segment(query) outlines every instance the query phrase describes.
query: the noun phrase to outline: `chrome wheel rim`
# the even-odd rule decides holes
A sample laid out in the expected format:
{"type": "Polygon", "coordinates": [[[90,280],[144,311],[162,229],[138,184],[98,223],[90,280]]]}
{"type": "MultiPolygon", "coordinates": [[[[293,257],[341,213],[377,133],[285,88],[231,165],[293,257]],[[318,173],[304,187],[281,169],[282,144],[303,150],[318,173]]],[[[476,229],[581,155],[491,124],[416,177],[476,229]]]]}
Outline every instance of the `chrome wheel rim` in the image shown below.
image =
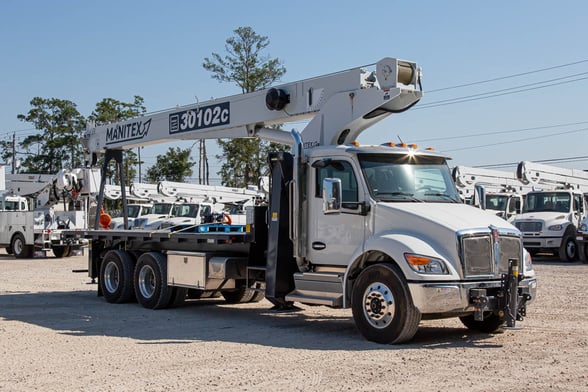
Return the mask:
{"type": "Polygon", "coordinates": [[[370,324],[372,326],[379,329],[385,328],[390,325],[394,317],[395,311],[395,302],[394,297],[390,289],[385,284],[378,282],[373,282],[365,291],[363,297],[363,308],[366,319],[370,324]]]}

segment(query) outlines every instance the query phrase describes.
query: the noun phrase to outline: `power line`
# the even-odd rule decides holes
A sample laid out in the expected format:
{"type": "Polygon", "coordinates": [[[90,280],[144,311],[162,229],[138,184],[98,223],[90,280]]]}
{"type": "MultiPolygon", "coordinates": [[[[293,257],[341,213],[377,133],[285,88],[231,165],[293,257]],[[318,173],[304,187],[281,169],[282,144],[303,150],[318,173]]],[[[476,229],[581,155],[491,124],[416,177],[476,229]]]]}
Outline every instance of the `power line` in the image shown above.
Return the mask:
{"type": "MultiPolygon", "coordinates": [[[[506,144],[510,144],[520,142],[527,142],[531,138],[524,138],[522,139],[510,140],[482,145],[466,147],[459,148],[446,150],[444,151],[451,152],[456,151],[467,150],[477,148],[489,147],[494,146],[506,144]]],[[[575,130],[562,132],[548,135],[538,136],[534,136],[533,139],[540,139],[567,134],[582,132],[588,131],[588,127],[575,130]]]]}
{"type": "Polygon", "coordinates": [[[461,139],[471,138],[483,136],[491,136],[503,134],[510,134],[514,133],[530,131],[535,130],[556,128],[569,126],[576,125],[588,124],[588,121],[584,121],[580,122],[568,123],[560,124],[534,127],[514,129],[507,130],[501,131],[496,131],[477,133],[471,133],[467,135],[451,136],[424,139],[414,140],[415,143],[444,140],[461,139]]]}
{"type": "MultiPolygon", "coordinates": [[[[546,85],[527,88],[520,88],[529,85],[522,85],[504,90],[516,90],[514,91],[509,91],[501,93],[497,93],[491,92],[478,94],[471,96],[476,98],[461,97],[424,104],[418,107],[415,107],[413,110],[434,108],[433,107],[445,106],[453,104],[462,103],[484,99],[530,91],[550,87],[588,79],[588,77],[583,77],[566,81],[562,81],[557,83],[546,84],[546,85]]],[[[549,82],[548,81],[529,84],[532,85],[549,82]]],[[[568,77],[553,79],[556,80],[568,77]]],[[[587,74],[587,72],[581,74],[587,74]]],[[[501,89],[496,91],[502,91],[501,89]]]]}
{"type": "MultiPolygon", "coordinates": [[[[573,162],[577,162],[588,161],[588,156],[577,156],[579,157],[558,158],[539,160],[532,161],[538,163],[550,163],[573,162]]],[[[473,167],[484,168],[494,168],[505,167],[516,166],[520,162],[513,162],[509,163],[494,164],[482,165],[478,165],[473,167]]]]}
{"type": "Polygon", "coordinates": [[[427,92],[430,94],[436,92],[443,91],[476,85],[517,77],[546,71],[561,68],[579,64],[588,62],[588,59],[569,63],[540,69],[521,73],[513,74],[505,76],[474,82],[453,86],[431,90],[427,92]]]}

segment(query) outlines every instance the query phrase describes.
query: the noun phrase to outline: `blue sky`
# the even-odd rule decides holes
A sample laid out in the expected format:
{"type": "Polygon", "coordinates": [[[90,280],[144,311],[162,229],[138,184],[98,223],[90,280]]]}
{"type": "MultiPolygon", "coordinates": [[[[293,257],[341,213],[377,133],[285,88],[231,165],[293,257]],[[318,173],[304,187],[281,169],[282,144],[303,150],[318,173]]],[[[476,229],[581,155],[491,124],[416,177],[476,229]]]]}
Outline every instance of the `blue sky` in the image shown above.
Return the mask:
{"type": "MultiPolygon", "coordinates": [[[[359,141],[367,144],[403,140],[447,152],[453,158],[452,165],[487,165],[500,163],[588,156],[588,79],[584,79],[588,74],[588,1],[422,1],[418,2],[376,1],[361,4],[357,1],[206,1],[63,1],[2,0],[0,4],[0,139],[31,134],[31,124],[17,120],[16,115],[28,113],[30,100],[36,96],[72,100],[85,117],[91,113],[96,103],[107,97],[130,102],[135,94],[144,97],[148,112],[241,92],[236,86],[214,80],[202,67],[202,60],[213,52],[224,54],[225,41],[238,26],[249,26],[271,40],[266,55],[279,58],[288,70],[282,82],[290,82],[371,63],[388,56],[417,61],[423,69],[424,98],[417,106],[407,112],[390,117],[363,133],[359,141]],[[528,84],[529,91],[433,107],[426,106],[444,100],[507,89],[528,84]],[[523,73],[530,74],[454,89],[446,88],[523,73]],[[530,72],[553,67],[549,71],[530,72]]],[[[148,168],[169,145],[144,148],[142,155],[148,168]]],[[[557,165],[582,169],[588,168],[588,159],[557,163],[557,165]]],[[[219,165],[211,161],[211,172],[219,165]]],[[[188,148],[192,141],[179,145],[188,148]]]]}

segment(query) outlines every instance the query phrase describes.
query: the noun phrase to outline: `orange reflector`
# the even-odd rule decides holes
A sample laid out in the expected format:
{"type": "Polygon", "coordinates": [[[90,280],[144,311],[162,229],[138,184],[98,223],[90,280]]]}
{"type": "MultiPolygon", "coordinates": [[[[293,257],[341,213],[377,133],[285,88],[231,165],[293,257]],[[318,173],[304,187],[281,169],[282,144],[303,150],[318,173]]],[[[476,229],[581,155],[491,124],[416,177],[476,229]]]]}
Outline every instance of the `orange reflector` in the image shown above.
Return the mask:
{"type": "Polygon", "coordinates": [[[351,144],[354,146],[360,146],[360,143],[357,141],[353,141],[351,144]]]}
{"type": "Polygon", "coordinates": [[[406,254],[405,257],[409,263],[410,265],[415,266],[428,265],[431,260],[431,258],[427,257],[414,255],[406,254]]]}
{"type": "Polygon", "coordinates": [[[384,143],[390,147],[394,147],[395,145],[395,143],[391,142],[387,142],[389,143],[384,143]]]}
{"type": "Polygon", "coordinates": [[[418,149],[418,146],[415,144],[410,144],[409,147],[414,149],[418,149]]]}
{"type": "Polygon", "coordinates": [[[399,147],[407,147],[407,144],[406,143],[403,143],[399,144],[399,147]]]}
{"type": "Polygon", "coordinates": [[[434,148],[430,147],[426,148],[427,151],[434,151],[434,148]]]}

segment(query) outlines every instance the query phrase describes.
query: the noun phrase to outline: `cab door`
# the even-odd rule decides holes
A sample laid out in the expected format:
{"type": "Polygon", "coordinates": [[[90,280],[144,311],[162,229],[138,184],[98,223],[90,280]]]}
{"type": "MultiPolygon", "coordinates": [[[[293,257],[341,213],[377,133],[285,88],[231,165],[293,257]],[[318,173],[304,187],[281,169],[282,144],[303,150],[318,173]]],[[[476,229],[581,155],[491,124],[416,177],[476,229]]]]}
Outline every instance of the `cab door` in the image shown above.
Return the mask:
{"type": "Polygon", "coordinates": [[[359,171],[355,168],[352,161],[328,159],[313,165],[309,178],[308,191],[308,201],[309,209],[308,220],[307,257],[314,265],[347,265],[352,255],[358,247],[362,247],[365,239],[367,216],[366,210],[365,195],[358,175],[359,171]],[[322,187],[324,178],[337,178],[341,180],[341,208],[340,213],[330,214],[324,214],[323,209],[322,187]]]}

